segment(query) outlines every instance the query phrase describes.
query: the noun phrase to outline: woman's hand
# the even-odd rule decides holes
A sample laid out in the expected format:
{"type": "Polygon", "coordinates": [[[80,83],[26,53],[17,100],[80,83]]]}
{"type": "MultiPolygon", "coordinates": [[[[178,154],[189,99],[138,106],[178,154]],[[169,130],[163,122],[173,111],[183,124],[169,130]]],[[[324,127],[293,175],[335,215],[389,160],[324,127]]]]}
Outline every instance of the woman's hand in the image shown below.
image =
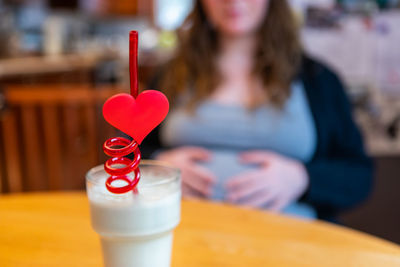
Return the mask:
{"type": "Polygon", "coordinates": [[[305,191],[308,185],[309,181],[308,175],[302,163],[298,161],[273,153],[265,151],[250,151],[245,153],[241,154],[240,159],[242,163],[259,165],[258,169],[242,173],[230,179],[226,184],[228,201],[242,205],[254,207],[265,207],[273,211],[279,211],[292,202],[298,199],[305,191]]]}
{"type": "Polygon", "coordinates": [[[179,147],[181,148],[172,149],[158,154],[156,159],[167,162],[177,167],[181,170],[182,186],[182,193],[183,197],[208,198],[212,195],[212,188],[216,180],[215,175],[205,168],[198,164],[199,161],[207,161],[211,159],[211,153],[206,149],[198,147],[179,147]]]}

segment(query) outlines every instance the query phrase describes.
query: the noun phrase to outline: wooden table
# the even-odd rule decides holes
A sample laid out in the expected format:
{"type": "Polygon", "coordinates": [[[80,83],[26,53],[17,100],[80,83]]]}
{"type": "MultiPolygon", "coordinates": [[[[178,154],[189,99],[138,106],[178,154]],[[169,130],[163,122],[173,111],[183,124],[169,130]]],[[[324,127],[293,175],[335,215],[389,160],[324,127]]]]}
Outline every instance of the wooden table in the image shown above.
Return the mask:
{"type": "MultiPolygon", "coordinates": [[[[225,205],[191,201],[184,201],[182,205],[182,221],[175,233],[173,260],[173,266],[322,266],[400,266],[400,247],[388,242],[362,233],[317,221],[309,222],[259,211],[242,209],[225,205]]],[[[99,240],[90,225],[88,203],[84,192],[75,193],[50,193],[13,195],[0,197],[0,263],[1,267],[12,266],[101,266],[102,261],[99,240]]]]}

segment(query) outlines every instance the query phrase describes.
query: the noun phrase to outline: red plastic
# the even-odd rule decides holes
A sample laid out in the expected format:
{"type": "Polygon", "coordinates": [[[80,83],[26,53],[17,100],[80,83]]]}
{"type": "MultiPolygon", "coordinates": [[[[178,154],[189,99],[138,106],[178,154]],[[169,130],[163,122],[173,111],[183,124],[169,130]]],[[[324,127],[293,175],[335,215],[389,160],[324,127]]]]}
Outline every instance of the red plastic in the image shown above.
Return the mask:
{"type": "Polygon", "coordinates": [[[136,31],[130,31],[129,38],[129,63],[130,77],[130,81],[131,95],[136,98],[138,94],[138,32],[136,31]]]}
{"type": "MultiPolygon", "coordinates": [[[[103,146],[103,151],[108,155],[112,157],[104,163],[104,169],[110,176],[106,181],[106,187],[111,193],[120,194],[132,191],[137,194],[136,184],[137,185],[140,179],[140,173],[139,166],[141,155],[138,144],[135,140],[129,141],[128,139],[120,137],[111,138],[106,141],[103,146]],[[116,187],[111,184],[117,180],[124,180],[128,185],[121,187],[116,187]],[[133,160],[123,157],[133,152],[135,156],[133,160]],[[134,170],[134,177],[132,181],[127,175],[134,170]],[[122,168],[113,166],[117,165],[121,165],[121,164],[126,166],[122,168]],[[115,148],[121,146],[123,148],[115,148]]],[[[138,67],[137,63],[138,47],[138,33],[135,31],[131,31],[129,38],[129,56],[130,78],[131,97],[137,97],[138,93],[138,67]]]]}
{"type": "Polygon", "coordinates": [[[108,155],[113,157],[106,161],[104,168],[106,172],[110,174],[115,176],[120,175],[124,175],[136,169],[140,162],[141,154],[137,144],[134,140],[130,141],[127,139],[122,137],[113,138],[109,139],[104,143],[103,148],[104,152],[108,155]],[[134,160],[130,160],[129,158],[123,157],[133,152],[134,152],[134,160]],[[112,167],[116,165],[126,165],[123,168],[119,167],[118,168],[112,167]],[[116,146],[125,146],[118,149],[114,148],[116,146]]]}
{"type": "Polygon", "coordinates": [[[130,191],[135,189],[135,187],[139,181],[140,177],[140,173],[138,168],[136,172],[135,170],[135,178],[136,179],[132,180],[127,176],[111,176],[107,179],[106,184],[106,188],[111,192],[115,194],[121,194],[126,193],[130,191]],[[116,181],[114,180],[122,180],[127,182],[128,183],[126,186],[120,187],[116,187],[112,186],[112,182],[116,181]],[[136,173],[138,173],[138,176],[136,176],[136,173]]]}
{"type": "Polygon", "coordinates": [[[166,117],[169,107],[168,99],[160,91],[148,90],[138,95],[138,66],[137,62],[138,44],[138,33],[131,30],[129,38],[129,57],[130,79],[131,95],[127,94],[117,94],[108,99],[103,106],[103,115],[106,121],[121,131],[132,137],[133,141],[120,137],[108,139],[103,145],[103,149],[106,154],[112,157],[104,165],[104,169],[110,176],[106,182],[106,188],[111,192],[117,194],[127,193],[132,189],[134,193],[138,193],[136,186],[140,179],[140,174],[139,165],[141,158],[141,154],[138,146],[149,133],[166,117]],[[127,186],[115,187],[111,184],[118,179],[126,182],[127,186]],[[134,158],[132,161],[124,156],[134,152],[134,158]],[[134,173],[134,177],[132,181],[128,175],[132,170],[134,173]]]}
{"type": "Polygon", "coordinates": [[[117,194],[122,194],[134,189],[138,183],[140,179],[139,162],[140,164],[141,154],[138,145],[135,140],[131,141],[122,137],[108,139],[103,145],[103,149],[106,154],[115,157],[108,159],[104,165],[105,170],[110,176],[106,182],[106,188],[111,192],[117,194]],[[114,187],[112,183],[117,180],[122,180],[127,182],[127,185],[122,187],[114,187]],[[134,154],[134,160],[130,160],[129,158],[123,157],[133,152],[134,154]],[[134,170],[134,178],[131,180],[127,175],[134,170]],[[126,167],[113,167],[116,165],[123,165],[126,167]],[[113,148],[117,146],[124,146],[121,148],[113,148]]]}
{"type": "Polygon", "coordinates": [[[161,92],[153,90],[146,90],[135,99],[130,94],[118,94],[108,99],[103,106],[103,115],[107,122],[130,136],[140,144],[143,140],[155,127],[161,123],[168,113],[169,105],[167,98],[161,92]]]}

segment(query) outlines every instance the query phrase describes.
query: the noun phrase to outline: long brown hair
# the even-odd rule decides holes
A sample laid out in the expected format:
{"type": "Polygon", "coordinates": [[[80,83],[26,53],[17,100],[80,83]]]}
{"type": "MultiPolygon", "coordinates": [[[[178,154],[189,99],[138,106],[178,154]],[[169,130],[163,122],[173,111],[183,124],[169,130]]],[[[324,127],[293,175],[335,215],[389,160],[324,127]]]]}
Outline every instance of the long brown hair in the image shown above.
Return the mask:
{"type": "MultiPolygon", "coordinates": [[[[216,59],[218,52],[218,32],[211,26],[200,0],[197,0],[194,9],[178,32],[179,44],[176,55],[167,68],[161,81],[161,85],[172,104],[180,94],[190,89],[190,97],[189,106],[193,107],[206,98],[215,90],[221,80],[220,74],[216,66],[216,59]]],[[[297,72],[301,56],[301,47],[298,34],[298,28],[294,17],[286,0],[269,0],[268,12],[257,34],[257,45],[254,56],[253,74],[262,81],[262,85],[271,104],[278,107],[282,106],[290,93],[290,84],[297,72]]]]}

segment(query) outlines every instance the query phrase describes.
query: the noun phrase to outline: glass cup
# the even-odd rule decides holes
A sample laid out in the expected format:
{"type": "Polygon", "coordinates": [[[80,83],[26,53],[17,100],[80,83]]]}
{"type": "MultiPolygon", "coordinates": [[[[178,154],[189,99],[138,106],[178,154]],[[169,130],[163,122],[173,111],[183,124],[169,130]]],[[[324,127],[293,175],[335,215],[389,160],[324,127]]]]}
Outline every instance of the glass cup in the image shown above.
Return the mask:
{"type": "MultiPolygon", "coordinates": [[[[106,189],[105,182],[109,176],[104,170],[103,165],[94,167],[87,173],[86,178],[87,195],[89,200],[92,226],[100,237],[105,267],[126,267],[130,266],[141,267],[165,267],[170,266],[171,258],[173,231],[180,221],[180,204],[181,200],[180,171],[158,161],[141,161],[140,165],[141,177],[136,194],[132,191],[122,194],[113,194],[106,189]]],[[[123,181],[114,181],[113,186],[120,186],[116,183],[123,181]]]]}

